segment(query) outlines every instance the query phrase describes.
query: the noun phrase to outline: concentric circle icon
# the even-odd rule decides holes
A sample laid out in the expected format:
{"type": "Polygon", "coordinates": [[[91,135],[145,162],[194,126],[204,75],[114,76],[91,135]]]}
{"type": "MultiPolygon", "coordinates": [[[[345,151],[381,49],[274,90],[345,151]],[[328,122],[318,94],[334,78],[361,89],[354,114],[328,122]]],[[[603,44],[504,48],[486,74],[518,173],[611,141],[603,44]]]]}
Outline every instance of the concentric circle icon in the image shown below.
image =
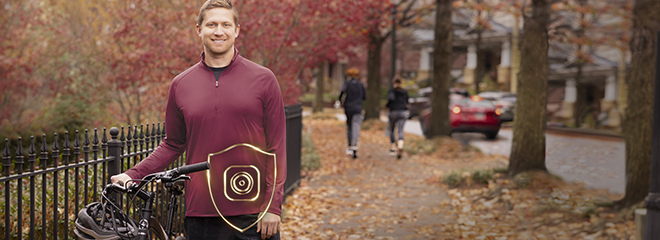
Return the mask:
{"type": "Polygon", "coordinates": [[[250,193],[254,185],[254,181],[251,175],[244,171],[243,171],[235,173],[231,178],[230,181],[231,188],[233,192],[239,195],[244,195],[250,193]]]}

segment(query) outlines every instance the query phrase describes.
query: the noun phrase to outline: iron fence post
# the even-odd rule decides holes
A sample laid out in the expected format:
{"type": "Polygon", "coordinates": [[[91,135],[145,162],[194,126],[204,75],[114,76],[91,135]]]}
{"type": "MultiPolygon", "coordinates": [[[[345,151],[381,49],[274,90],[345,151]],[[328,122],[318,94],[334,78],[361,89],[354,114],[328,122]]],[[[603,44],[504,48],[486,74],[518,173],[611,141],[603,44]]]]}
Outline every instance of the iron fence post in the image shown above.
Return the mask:
{"type": "Polygon", "coordinates": [[[108,171],[107,182],[110,183],[110,177],[117,174],[121,173],[120,170],[120,165],[121,151],[122,141],[118,140],[119,131],[117,127],[112,127],[110,130],[111,139],[108,143],[108,157],[112,159],[112,160],[108,162],[108,171]]]}
{"type": "MultiPolygon", "coordinates": [[[[115,126],[110,129],[111,140],[107,142],[108,151],[107,154],[108,158],[111,158],[112,160],[107,162],[107,184],[111,183],[110,178],[115,175],[121,173],[120,171],[121,153],[122,141],[118,140],[119,130],[115,126]]],[[[113,196],[109,199],[113,199],[115,204],[120,205],[120,196],[118,193],[113,196]]]]}
{"type": "Polygon", "coordinates": [[[287,175],[284,188],[285,194],[289,193],[299,185],[301,174],[301,159],[302,137],[302,108],[300,103],[295,105],[290,105],[285,107],[286,121],[286,133],[287,135],[286,140],[287,162],[287,175]]]}

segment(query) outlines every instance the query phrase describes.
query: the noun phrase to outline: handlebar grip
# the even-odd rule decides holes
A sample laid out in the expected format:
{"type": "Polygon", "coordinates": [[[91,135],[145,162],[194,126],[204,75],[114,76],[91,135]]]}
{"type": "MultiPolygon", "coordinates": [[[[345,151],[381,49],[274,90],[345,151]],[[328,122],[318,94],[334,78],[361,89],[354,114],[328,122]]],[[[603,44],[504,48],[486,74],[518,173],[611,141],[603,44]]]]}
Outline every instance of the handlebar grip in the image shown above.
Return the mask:
{"type": "Polygon", "coordinates": [[[210,164],[207,162],[202,162],[198,163],[189,165],[182,166],[177,168],[179,174],[186,174],[199,171],[206,170],[210,168],[210,164]]]}

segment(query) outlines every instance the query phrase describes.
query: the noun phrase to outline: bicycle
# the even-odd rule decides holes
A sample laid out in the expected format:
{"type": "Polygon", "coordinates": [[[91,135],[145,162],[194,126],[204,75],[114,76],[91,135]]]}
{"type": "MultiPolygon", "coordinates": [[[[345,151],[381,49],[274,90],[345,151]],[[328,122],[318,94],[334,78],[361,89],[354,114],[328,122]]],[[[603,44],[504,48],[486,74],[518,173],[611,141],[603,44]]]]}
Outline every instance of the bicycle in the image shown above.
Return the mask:
{"type": "MultiPolygon", "coordinates": [[[[101,202],[90,203],[80,211],[75,222],[76,227],[73,232],[82,239],[101,239],[105,240],[134,239],[140,240],[155,239],[167,240],[173,238],[172,228],[174,215],[178,207],[177,200],[179,196],[183,194],[184,182],[191,178],[184,174],[210,169],[208,161],[175,168],[171,170],[150,174],[139,180],[131,180],[131,184],[127,187],[117,184],[109,184],[104,187],[101,202]],[[155,192],[143,190],[146,185],[155,181],[161,181],[170,195],[170,200],[167,207],[167,220],[165,229],[157,219],[152,216],[153,206],[155,202],[155,192]],[[144,204],[139,210],[140,216],[138,220],[132,218],[117,205],[116,197],[122,194],[127,194],[132,200],[135,207],[135,197],[142,200],[144,204]]],[[[176,236],[174,240],[185,240],[184,236],[176,236]]]]}

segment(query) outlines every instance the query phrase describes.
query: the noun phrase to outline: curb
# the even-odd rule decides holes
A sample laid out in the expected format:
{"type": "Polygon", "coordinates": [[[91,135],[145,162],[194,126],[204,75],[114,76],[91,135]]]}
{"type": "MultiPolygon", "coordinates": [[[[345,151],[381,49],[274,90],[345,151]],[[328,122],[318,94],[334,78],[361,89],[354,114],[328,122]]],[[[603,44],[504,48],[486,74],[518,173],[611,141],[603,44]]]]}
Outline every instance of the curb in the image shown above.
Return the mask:
{"type": "MultiPolygon", "coordinates": [[[[556,126],[546,126],[546,132],[549,132],[561,134],[586,135],[598,137],[606,137],[620,139],[624,139],[623,135],[610,130],[593,129],[583,128],[558,127],[556,126]]],[[[514,127],[510,125],[502,125],[502,128],[507,128],[511,129],[514,127]]]]}

